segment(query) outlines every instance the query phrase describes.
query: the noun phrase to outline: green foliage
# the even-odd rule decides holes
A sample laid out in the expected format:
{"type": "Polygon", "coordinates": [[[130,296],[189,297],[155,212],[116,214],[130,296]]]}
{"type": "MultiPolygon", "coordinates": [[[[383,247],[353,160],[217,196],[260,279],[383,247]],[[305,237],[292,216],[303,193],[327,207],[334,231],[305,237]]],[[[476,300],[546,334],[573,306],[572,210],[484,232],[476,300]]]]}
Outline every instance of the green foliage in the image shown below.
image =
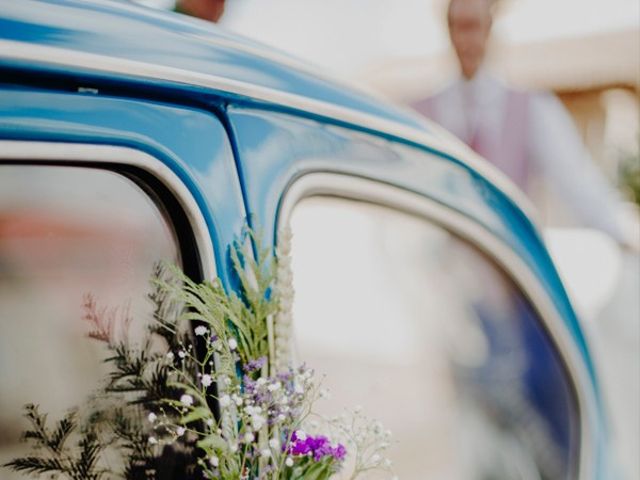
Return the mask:
{"type": "Polygon", "coordinates": [[[231,258],[240,281],[244,298],[240,299],[234,292],[229,295],[229,319],[238,331],[242,346],[242,362],[268,355],[268,343],[267,318],[277,313],[278,303],[271,290],[275,280],[276,270],[276,263],[272,257],[270,249],[261,245],[259,239],[249,231],[247,240],[252,240],[257,250],[255,256],[245,253],[248,247],[243,248],[238,244],[231,252],[231,258]]]}
{"type": "MultiPolygon", "coordinates": [[[[153,317],[155,321],[139,346],[131,345],[125,332],[131,322],[126,310],[99,308],[93,296],[86,296],[83,303],[85,320],[91,327],[88,337],[105,343],[110,354],[104,361],[111,366],[105,385],[87,405],[82,420],[76,412],[68,413],[51,431],[46,424],[47,416],[39,413],[37,406],[29,405],[25,407],[25,415],[31,426],[23,435],[25,439],[34,443],[34,454],[8,462],[5,467],[32,475],[59,474],[71,480],[100,480],[104,478],[124,478],[128,480],[145,480],[156,478],[160,465],[175,464],[175,453],[168,449],[160,451],[150,443],[146,419],[147,414],[160,408],[167,399],[179,397],[180,392],[169,380],[169,367],[164,355],[167,347],[176,349],[179,344],[188,340],[188,332],[179,333],[176,324],[180,307],[166,293],[156,282],[149,297],[154,306],[153,317]],[[101,465],[101,455],[107,451],[121,458],[122,472],[101,465]],[[125,324],[124,332],[116,332],[115,325],[125,324]],[[71,436],[75,442],[68,441],[71,436]]],[[[159,264],[154,270],[154,279],[165,284],[176,280],[159,264]]],[[[183,469],[174,472],[176,477],[189,478],[186,465],[179,467],[183,469]]],[[[188,451],[194,449],[184,444],[181,450],[188,451]]]]}
{"type": "MultiPolygon", "coordinates": [[[[149,296],[153,306],[153,322],[139,346],[130,343],[127,333],[132,320],[127,309],[99,308],[94,297],[88,294],[83,300],[84,319],[90,327],[88,337],[105,344],[109,352],[105,362],[111,366],[104,386],[86,406],[83,419],[73,412],[65,416],[51,430],[46,426],[47,416],[39,413],[37,406],[27,405],[25,415],[31,426],[24,434],[24,438],[34,444],[34,454],[10,461],[5,467],[32,475],[57,474],[72,480],[100,480],[104,478],[123,478],[130,480],[203,477],[197,472],[196,443],[186,438],[172,438],[172,442],[161,446],[149,441],[151,435],[175,437],[174,433],[151,427],[147,418],[150,413],[162,415],[166,421],[178,422],[178,412],[173,408],[181,394],[191,393],[207,404],[201,391],[189,381],[196,369],[211,368],[212,352],[201,358],[197,358],[191,325],[206,325],[226,338],[219,344],[228,346],[216,355],[216,368],[230,378],[236,377],[237,362],[268,355],[267,317],[275,312],[276,304],[268,298],[275,271],[269,249],[261,249],[257,260],[247,253],[253,234],[248,234],[230,252],[243,295],[226,292],[218,280],[197,285],[176,267],[157,264],[152,275],[152,291],[149,296]],[[123,466],[120,472],[107,467],[100,455],[107,452],[116,453],[123,466]],[[175,358],[186,349],[193,353],[181,360],[181,377],[175,378],[176,371],[168,357],[175,358]],[[228,345],[232,337],[238,340],[238,349],[232,352],[228,345]]],[[[202,408],[179,420],[185,425],[196,424],[213,415],[211,410],[202,408]]],[[[210,447],[216,439],[211,437],[202,441],[199,448],[210,447]]]]}
{"type": "Polygon", "coordinates": [[[622,189],[636,205],[640,206],[640,148],[634,153],[629,153],[623,156],[622,160],[620,161],[619,174],[619,182],[622,189]]]}
{"type": "Polygon", "coordinates": [[[71,412],[58,422],[52,431],[47,426],[47,416],[40,413],[37,406],[30,404],[25,406],[25,416],[31,424],[31,429],[24,432],[24,438],[34,443],[36,448],[45,449],[49,456],[29,456],[13,460],[5,465],[13,470],[33,474],[57,473],[66,475],[72,480],[99,480],[104,477],[105,472],[97,466],[98,457],[102,448],[94,431],[88,430],[82,433],[75,448],[69,447],[67,441],[70,435],[77,427],[76,416],[75,412],[71,412]]]}
{"type": "MultiPolygon", "coordinates": [[[[178,323],[192,322],[197,325],[206,325],[220,336],[223,345],[227,345],[230,338],[237,338],[239,343],[238,350],[241,364],[269,354],[267,318],[277,312],[277,304],[272,295],[271,288],[275,278],[275,262],[268,248],[260,247],[255,258],[249,251],[249,240],[255,239],[253,234],[248,233],[244,242],[235,244],[230,253],[231,259],[241,287],[242,296],[226,291],[217,279],[199,284],[195,283],[174,266],[169,268],[171,275],[180,281],[167,282],[160,280],[155,282],[164,296],[177,300],[184,308],[183,313],[179,316],[178,323]]],[[[236,363],[230,351],[227,349],[220,352],[219,367],[229,376],[235,375],[236,363]]]]}
{"type": "Polygon", "coordinates": [[[36,405],[30,404],[25,406],[25,415],[32,425],[32,430],[25,431],[23,435],[25,439],[32,439],[38,442],[43,446],[49,449],[55,453],[59,453],[62,449],[65,441],[74,427],[75,412],[70,412],[62,419],[58,423],[55,429],[51,433],[46,426],[46,414],[40,414],[36,405]]]}

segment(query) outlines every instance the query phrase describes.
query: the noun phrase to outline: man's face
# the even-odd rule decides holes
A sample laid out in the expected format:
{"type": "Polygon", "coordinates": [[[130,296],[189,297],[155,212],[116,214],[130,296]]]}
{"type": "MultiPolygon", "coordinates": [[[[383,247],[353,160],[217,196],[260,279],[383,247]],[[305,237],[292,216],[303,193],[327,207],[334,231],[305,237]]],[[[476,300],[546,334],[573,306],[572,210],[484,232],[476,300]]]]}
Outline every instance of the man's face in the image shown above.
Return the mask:
{"type": "Polygon", "coordinates": [[[472,78],[478,70],[484,59],[491,26],[491,14],[488,0],[451,0],[448,12],[448,22],[450,37],[458,58],[463,75],[468,79],[472,78]]]}

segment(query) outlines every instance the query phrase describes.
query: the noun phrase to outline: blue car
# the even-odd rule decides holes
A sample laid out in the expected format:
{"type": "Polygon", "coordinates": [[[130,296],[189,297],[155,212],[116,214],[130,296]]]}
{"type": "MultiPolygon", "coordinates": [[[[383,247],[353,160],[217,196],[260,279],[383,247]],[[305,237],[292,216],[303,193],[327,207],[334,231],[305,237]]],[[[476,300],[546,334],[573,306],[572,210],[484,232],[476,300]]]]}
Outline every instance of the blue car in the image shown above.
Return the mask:
{"type": "Polygon", "coordinates": [[[161,259],[176,262],[195,280],[219,278],[228,289],[237,288],[228,251],[247,224],[276,249],[291,251],[295,296],[291,337],[278,339],[294,359],[306,360],[326,376],[333,395],[324,408],[333,415],[340,405],[359,404],[393,431],[395,440],[390,451],[395,471],[404,479],[612,479],[603,406],[593,364],[581,327],[543,242],[528,203],[511,183],[438,127],[333,80],[303,64],[206,23],[173,14],[106,0],[22,0],[2,2],[0,9],[0,464],[20,453],[21,405],[32,401],[55,415],[90,394],[100,376],[104,351],[87,341],[81,306],[94,298],[114,315],[125,310],[133,314],[127,335],[140,335],[151,312],[145,297],[154,264],[161,259]]]}

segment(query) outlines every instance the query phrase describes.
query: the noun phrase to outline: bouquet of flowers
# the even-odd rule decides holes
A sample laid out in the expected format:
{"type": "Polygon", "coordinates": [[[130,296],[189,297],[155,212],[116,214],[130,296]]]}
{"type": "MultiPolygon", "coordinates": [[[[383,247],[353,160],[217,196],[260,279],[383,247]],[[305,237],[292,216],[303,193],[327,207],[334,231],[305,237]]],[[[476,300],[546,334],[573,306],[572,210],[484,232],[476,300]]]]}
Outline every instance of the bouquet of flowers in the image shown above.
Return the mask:
{"type": "Polygon", "coordinates": [[[176,268],[159,266],[154,273],[150,297],[154,307],[154,320],[141,344],[135,345],[116,326],[131,323],[126,313],[123,320],[116,310],[100,309],[90,295],[84,302],[85,318],[92,328],[87,336],[104,343],[112,354],[105,360],[111,367],[104,386],[80,409],[75,409],[51,428],[36,406],[26,405],[26,416],[32,426],[23,436],[36,444],[35,454],[10,461],[6,467],[29,474],[56,474],[71,480],[197,478],[216,479],[325,480],[352,465],[345,478],[355,479],[372,470],[392,471],[390,461],[384,458],[390,435],[379,422],[370,421],[357,407],[349,416],[320,422],[328,430],[323,434],[314,430],[314,404],[327,394],[309,367],[288,365],[288,329],[291,322],[292,293],[289,254],[290,235],[283,231],[276,258],[265,248],[246,248],[259,243],[250,232],[230,251],[241,293],[227,292],[218,279],[198,285],[176,268]]]}

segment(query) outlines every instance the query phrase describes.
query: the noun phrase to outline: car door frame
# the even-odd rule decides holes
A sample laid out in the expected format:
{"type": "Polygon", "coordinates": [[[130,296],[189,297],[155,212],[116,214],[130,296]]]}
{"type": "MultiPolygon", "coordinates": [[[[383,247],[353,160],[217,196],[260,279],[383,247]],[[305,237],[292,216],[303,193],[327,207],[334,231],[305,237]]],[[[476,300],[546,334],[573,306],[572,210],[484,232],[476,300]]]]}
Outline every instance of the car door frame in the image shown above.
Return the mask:
{"type": "Polygon", "coordinates": [[[570,333],[550,298],[526,263],[514,252],[512,248],[472,219],[427,197],[383,182],[342,173],[322,172],[313,172],[301,176],[294,180],[282,194],[275,222],[276,242],[278,233],[284,231],[287,227],[296,205],[307,198],[325,196],[366,202],[406,213],[441,226],[483,252],[503,270],[530,302],[541,321],[568,372],[578,409],[578,451],[573,476],[579,479],[595,478],[599,437],[597,433],[599,424],[597,403],[587,371],[570,333]]]}

